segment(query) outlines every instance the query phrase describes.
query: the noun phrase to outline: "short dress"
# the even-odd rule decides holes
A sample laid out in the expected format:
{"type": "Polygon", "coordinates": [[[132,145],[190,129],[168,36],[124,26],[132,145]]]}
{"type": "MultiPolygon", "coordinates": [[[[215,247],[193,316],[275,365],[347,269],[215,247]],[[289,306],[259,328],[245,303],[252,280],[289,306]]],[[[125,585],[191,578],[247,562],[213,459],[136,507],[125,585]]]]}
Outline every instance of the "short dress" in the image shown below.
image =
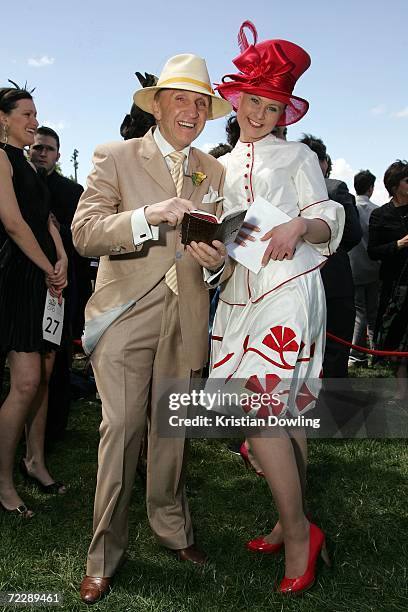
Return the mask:
{"type": "MultiPolygon", "coordinates": [[[[23,253],[8,235],[0,221],[0,352],[7,353],[12,350],[22,352],[45,352],[56,346],[42,339],[42,323],[47,291],[44,272],[23,253]]],[[[13,170],[12,180],[16,197],[22,216],[33,232],[40,246],[53,266],[57,259],[54,241],[48,230],[48,220],[50,209],[50,195],[44,179],[40,176],[26,159],[23,149],[1,143],[0,145],[7,155],[13,170]]]]}
{"type": "Polygon", "coordinates": [[[224,188],[225,210],[239,205],[248,209],[256,196],[260,196],[292,217],[302,216],[309,219],[317,218],[325,221],[331,230],[329,243],[311,245],[302,240],[298,244],[292,260],[270,261],[257,275],[235,261],[233,274],[222,286],[211,339],[211,363],[208,387],[213,389],[215,381],[221,392],[235,392],[238,380],[242,390],[249,395],[269,394],[274,400],[268,405],[250,402],[240,409],[248,416],[262,418],[272,416],[283,417],[288,413],[296,417],[310,410],[314,405],[319,391],[325,343],[326,304],[324,290],[319,269],[340,242],[344,225],[344,208],[337,203],[329,200],[323,176],[316,156],[305,144],[280,140],[272,135],[254,143],[238,142],[233,151],[218,159],[226,168],[226,180],[224,188]]]}

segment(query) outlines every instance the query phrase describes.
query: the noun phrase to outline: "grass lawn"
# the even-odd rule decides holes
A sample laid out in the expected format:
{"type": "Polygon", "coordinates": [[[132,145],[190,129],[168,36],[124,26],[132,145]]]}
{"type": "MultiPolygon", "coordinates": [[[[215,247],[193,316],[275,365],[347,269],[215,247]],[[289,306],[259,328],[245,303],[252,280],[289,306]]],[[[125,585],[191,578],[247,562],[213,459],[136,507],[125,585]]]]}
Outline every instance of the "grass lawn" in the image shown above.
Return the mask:
{"type": "MultiPolygon", "coordinates": [[[[146,519],[143,491],[138,480],[135,485],[130,518],[130,540],[126,563],[117,575],[113,591],[91,610],[177,612],[248,612],[252,611],[343,612],[387,612],[408,610],[407,585],[408,535],[407,522],[407,482],[408,462],[405,440],[311,440],[308,501],[316,523],[323,526],[334,565],[332,569],[319,565],[318,581],[313,589],[300,598],[284,599],[273,592],[274,583],[283,575],[283,559],[281,555],[259,556],[246,551],[244,544],[250,538],[268,531],[277,519],[266,483],[253,473],[245,471],[239,459],[227,450],[227,441],[192,441],[188,477],[189,496],[197,542],[210,555],[211,563],[203,570],[180,563],[155,543],[146,519]]],[[[86,554],[91,535],[100,409],[100,402],[81,400],[73,405],[66,439],[56,444],[49,455],[51,472],[70,486],[65,497],[49,497],[24,484],[20,475],[15,475],[18,488],[28,505],[37,511],[35,518],[26,522],[0,512],[0,591],[62,592],[64,600],[62,609],[70,612],[87,609],[79,600],[78,587],[84,572],[86,554]]],[[[23,610],[46,609],[38,606],[23,610]]]]}

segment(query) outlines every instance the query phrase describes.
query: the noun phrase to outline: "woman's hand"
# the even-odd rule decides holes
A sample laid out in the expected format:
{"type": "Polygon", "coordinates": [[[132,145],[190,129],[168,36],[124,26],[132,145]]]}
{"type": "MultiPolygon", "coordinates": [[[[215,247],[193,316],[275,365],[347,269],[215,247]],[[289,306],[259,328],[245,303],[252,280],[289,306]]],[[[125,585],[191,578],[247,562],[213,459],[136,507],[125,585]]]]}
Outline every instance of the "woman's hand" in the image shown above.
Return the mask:
{"type": "Polygon", "coordinates": [[[281,224],[275,227],[264,235],[260,241],[265,241],[269,240],[269,244],[264,254],[262,261],[262,266],[265,267],[270,259],[281,261],[285,259],[292,259],[295,251],[296,245],[300,238],[306,234],[307,230],[307,223],[303,218],[298,217],[286,223],[281,224]]]}
{"type": "Polygon", "coordinates": [[[240,230],[235,240],[235,242],[241,246],[246,246],[246,241],[253,241],[257,240],[251,235],[251,232],[260,232],[260,228],[250,223],[244,222],[242,225],[240,230]],[[249,234],[247,231],[244,230],[249,230],[249,234]]]}
{"type": "Polygon", "coordinates": [[[63,257],[57,261],[52,272],[45,275],[45,279],[46,285],[50,292],[50,295],[58,299],[58,303],[61,304],[62,302],[62,293],[63,289],[67,286],[67,275],[68,261],[66,257],[63,257]]]}
{"type": "Polygon", "coordinates": [[[67,281],[68,259],[65,257],[61,257],[56,263],[54,269],[54,274],[51,280],[53,285],[61,289],[67,286],[67,281]]]}
{"type": "Polygon", "coordinates": [[[50,274],[52,275],[46,274],[45,277],[45,282],[51,296],[57,298],[59,304],[63,303],[62,302],[62,295],[63,287],[55,286],[57,285],[53,284],[52,277],[54,273],[50,274]]]}

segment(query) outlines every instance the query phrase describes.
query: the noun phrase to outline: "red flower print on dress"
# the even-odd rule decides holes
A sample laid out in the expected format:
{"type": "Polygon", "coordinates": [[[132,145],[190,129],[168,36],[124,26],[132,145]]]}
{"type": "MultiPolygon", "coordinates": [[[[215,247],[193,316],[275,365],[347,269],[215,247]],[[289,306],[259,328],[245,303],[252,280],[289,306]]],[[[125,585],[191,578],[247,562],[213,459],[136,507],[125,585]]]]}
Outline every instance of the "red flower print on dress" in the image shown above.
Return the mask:
{"type": "Polygon", "coordinates": [[[270,333],[263,339],[263,343],[271,349],[282,354],[285,352],[298,352],[299,348],[299,344],[295,340],[296,336],[295,332],[291,328],[282,326],[276,326],[270,329],[270,333]]]}
{"type": "Polygon", "coordinates": [[[276,393],[274,398],[273,396],[273,392],[282,380],[277,374],[265,374],[265,386],[264,388],[257,375],[253,375],[246,381],[245,388],[264,398],[258,398],[251,403],[251,399],[248,405],[242,407],[244,412],[248,413],[256,409],[258,418],[267,418],[270,414],[277,416],[282,412],[284,405],[282,402],[277,402],[276,393]],[[270,396],[270,401],[268,404],[267,402],[266,394],[270,396]],[[259,408],[259,401],[263,404],[259,408]],[[256,400],[256,408],[254,405],[256,400]]]}
{"type": "Polygon", "coordinates": [[[296,406],[301,413],[306,407],[315,402],[317,398],[313,395],[305,383],[303,383],[296,397],[296,406]]]}
{"type": "MultiPolygon", "coordinates": [[[[248,333],[243,342],[243,352],[236,368],[227,377],[226,382],[234,376],[238,370],[246,354],[252,352],[260,356],[266,361],[276,367],[287,370],[294,370],[296,364],[292,364],[287,362],[284,356],[284,352],[298,352],[299,346],[295,339],[297,335],[290,328],[282,326],[276,326],[270,329],[271,333],[265,336],[262,343],[266,346],[279,354],[280,363],[273,359],[258,349],[250,346],[250,336],[248,333]]],[[[228,355],[222,363],[225,363],[230,357],[228,355]]],[[[216,365],[221,365],[219,361],[216,365]]]]}

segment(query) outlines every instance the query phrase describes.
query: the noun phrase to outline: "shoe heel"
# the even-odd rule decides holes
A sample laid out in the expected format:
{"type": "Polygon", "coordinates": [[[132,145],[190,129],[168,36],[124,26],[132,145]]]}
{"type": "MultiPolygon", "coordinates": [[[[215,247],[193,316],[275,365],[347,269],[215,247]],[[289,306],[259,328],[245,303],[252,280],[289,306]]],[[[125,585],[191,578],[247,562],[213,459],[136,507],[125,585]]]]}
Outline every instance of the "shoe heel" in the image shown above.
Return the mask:
{"type": "Polygon", "coordinates": [[[326,543],[324,540],[321,550],[321,556],[323,560],[327,567],[331,567],[332,565],[330,557],[327,550],[326,543]]]}

